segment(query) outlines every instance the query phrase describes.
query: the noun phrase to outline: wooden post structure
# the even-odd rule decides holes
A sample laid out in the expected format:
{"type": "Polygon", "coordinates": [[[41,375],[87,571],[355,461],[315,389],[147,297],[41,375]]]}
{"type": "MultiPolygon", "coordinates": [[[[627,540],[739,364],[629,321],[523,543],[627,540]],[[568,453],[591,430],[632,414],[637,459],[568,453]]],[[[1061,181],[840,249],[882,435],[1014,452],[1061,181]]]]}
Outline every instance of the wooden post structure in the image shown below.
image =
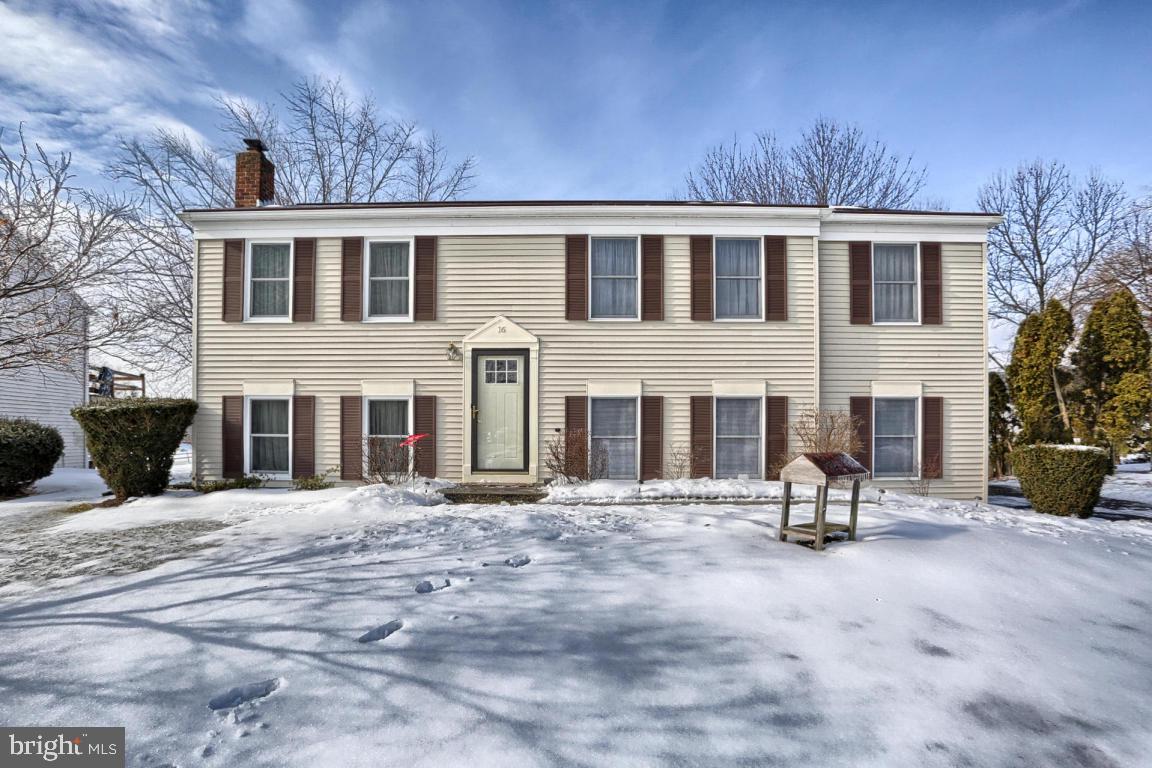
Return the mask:
{"type": "Polygon", "coordinates": [[[860,482],[868,477],[868,470],[848,454],[833,452],[804,453],[791,461],[781,469],[780,478],[783,484],[783,492],[779,541],[788,541],[789,537],[812,540],[812,548],[816,551],[824,550],[826,537],[844,533],[851,542],[856,540],[857,525],[860,496],[860,482]],[[810,522],[795,523],[791,522],[791,495],[793,483],[815,486],[814,519],[810,522]],[[827,518],[831,487],[838,483],[844,484],[852,482],[850,517],[848,524],[838,522],[829,522],[827,518]]]}
{"type": "Polygon", "coordinates": [[[856,540],[857,519],[860,493],[860,481],[856,478],[852,483],[852,487],[849,528],[848,537],[851,542],[856,540]]]}
{"type": "Polygon", "coordinates": [[[815,506],[815,538],[813,544],[813,548],[817,551],[822,551],[824,547],[826,531],[826,518],[828,491],[828,485],[817,486],[815,506]]]}
{"type": "Polygon", "coordinates": [[[791,482],[787,481],[783,483],[782,513],[781,522],[778,537],[780,541],[787,541],[787,537],[786,530],[789,524],[790,510],[791,482]]]}

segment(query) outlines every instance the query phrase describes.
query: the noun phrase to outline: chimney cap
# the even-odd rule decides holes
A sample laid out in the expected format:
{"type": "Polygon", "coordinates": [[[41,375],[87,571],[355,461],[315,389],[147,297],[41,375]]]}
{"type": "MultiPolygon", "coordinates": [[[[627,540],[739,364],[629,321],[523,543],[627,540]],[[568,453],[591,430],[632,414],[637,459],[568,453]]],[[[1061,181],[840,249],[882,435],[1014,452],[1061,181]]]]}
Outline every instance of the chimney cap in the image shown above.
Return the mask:
{"type": "Polygon", "coordinates": [[[249,150],[253,150],[262,153],[266,152],[267,148],[261,140],[257,138],[245,138],[244,141],[249,150]]]}

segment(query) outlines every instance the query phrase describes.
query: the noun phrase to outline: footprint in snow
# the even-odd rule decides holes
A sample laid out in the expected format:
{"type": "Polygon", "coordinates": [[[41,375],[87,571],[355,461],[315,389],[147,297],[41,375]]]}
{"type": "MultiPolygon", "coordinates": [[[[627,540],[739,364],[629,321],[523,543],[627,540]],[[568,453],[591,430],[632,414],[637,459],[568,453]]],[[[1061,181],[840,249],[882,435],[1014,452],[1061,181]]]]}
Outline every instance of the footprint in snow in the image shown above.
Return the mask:
{"type": "Polygon", "coordinates": [[[418,583],[415,588],[415,591],[420,594],[425,594],[445,589],[451,586],[450,580],[446,579],[442,585],[434,585],[431,581],[425,580],[418,583]]]}
{"type": "Polygon", "coordinates": [[[397,619],[386,623],[375,628],[365,633],[358,638],[358,642],[363,643],[372,642],[385,639],[403,627],[404,625],[402,620],[397,619]]]}
{"type": "Polygon", "coordinates": [[[236,687],[211,699],[208,703],[208,707],[213,710],[221,710],[234,708],[251,701],[266,697],[281,687],[283,681],[280,677],[248,684],[236,687]]]}

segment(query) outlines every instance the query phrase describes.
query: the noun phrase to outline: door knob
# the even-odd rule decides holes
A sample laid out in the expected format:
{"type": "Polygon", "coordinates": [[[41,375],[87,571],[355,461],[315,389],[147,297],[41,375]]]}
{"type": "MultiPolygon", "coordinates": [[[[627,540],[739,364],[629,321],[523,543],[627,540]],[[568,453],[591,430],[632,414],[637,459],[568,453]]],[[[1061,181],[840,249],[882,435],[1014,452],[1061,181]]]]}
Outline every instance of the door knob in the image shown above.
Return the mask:
{"type": "Polygon", "coordinates": [[[473,404],[471,407],[471,415],[474,420],[478,418],[479,409],[473,404]]]}

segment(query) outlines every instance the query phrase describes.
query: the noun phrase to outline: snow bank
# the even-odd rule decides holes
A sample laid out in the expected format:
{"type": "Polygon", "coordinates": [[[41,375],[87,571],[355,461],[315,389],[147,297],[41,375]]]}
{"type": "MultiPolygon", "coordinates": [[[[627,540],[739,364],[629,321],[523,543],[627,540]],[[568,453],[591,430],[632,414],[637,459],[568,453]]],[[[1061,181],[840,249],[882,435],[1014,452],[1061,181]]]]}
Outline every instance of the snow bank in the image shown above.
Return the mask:
{"type": "MultiPolygon", "coordinates": [[[[694,479],[648,481],[644,483],[615,480],[600,480],[574,484],[555,484],[549,487],[549,493],[544,501],[550,503],[629,503],[649,501],[694,500],[721,501],[756,500],[780,500],[783,495],[783,483],[778,481],[694,479]]],[[[815,498],[815,488],[811,486],[793,485],[792,492],[794,499],[811,500],[815,498]]],[[[850,490],[832,489],[828,498],[838,501],[850,500],[850,490]]],[[[881,491],[866,488],[861,491],[861,500],[876,501],[880,499],[881,491]]]]}
{"type": "Polygon", "coordinates": [[[0,515],[17,512],[24,513],[47,507],[55,507],[70,503],[86,501],[99,501],[108,488],[95,470],[75,468],[56,468],[51,475],[40,480],[34,485],[32,494],[28,496],[4,501],[0,501],[0,515]]]}

